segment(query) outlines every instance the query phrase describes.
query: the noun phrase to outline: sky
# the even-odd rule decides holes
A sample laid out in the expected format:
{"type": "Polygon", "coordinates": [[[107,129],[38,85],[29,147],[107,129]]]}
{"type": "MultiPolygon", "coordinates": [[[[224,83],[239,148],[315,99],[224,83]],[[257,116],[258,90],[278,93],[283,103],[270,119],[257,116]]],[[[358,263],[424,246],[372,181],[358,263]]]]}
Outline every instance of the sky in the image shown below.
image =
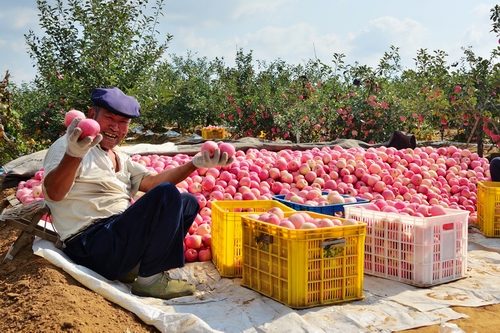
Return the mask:
{"type": "MultiPolygon", "coordinates": [[[[226,66],[234,67],[236,52],[241,49],[246,54],[252,51],[253,59],[269,63],[280,60],[292,65],[298,65],[317,58],[327,65],[332,66],[333,53],[345,54],[344,62],[352,64],[357,63],[375,68],[385,52],[389,52],[391,45],[398,47],[402,65],[410,69],[415,67],[414,59],[419,49],[427,49],[430,54],[437,49],[448,53],[447,62],[451,64],[464,56],[462,48],[472,47],[474,54],[487,58],[498,45],[498,36],[491,32],[490,10],[495,6],[495,1],[469,0],[312,0],[305,1],[291,0],[190,0],[185,1],[165,0],[158,28],[160,34],[157,40],[164,41],[167,32],[175,37],[168,45],[167,55],[187,56],[190,51],[197,58],[205,58],[209,61],[223,57],[226,66]]],[[[44,35],[39,26],[38,11],[35,0],[3,1],[0,20],[0,81],[8,70],[11,75],[10,81],[18,84],[33,80],[36,74],[24,37],[32,29],[38,37],[44,35]]],[[[54,4],[56,0],[47,0],[49,4],[54,4]]],[[[156,3],[150,0],[150,7],[156,3]]]]}

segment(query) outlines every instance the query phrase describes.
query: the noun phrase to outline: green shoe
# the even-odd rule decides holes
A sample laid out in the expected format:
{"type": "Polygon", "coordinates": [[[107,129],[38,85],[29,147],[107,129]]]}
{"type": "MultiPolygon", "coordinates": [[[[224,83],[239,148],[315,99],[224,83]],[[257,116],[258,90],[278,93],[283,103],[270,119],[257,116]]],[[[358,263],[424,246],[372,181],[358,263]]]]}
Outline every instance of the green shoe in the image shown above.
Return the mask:
{"type": "Polygon", "coordinates": [[[132,271],[123,277],[119,279],[120,282],[125,283],[134,283],[138,276],[138,273],[133,271],[132,271]]]}
{"type": "Polygon", "coordinates": [[[164,299],[168,300],[173,298],[185,296],[192,295],[196,289],[195,285],[186,281],[182,279],[172,279],[167,272],[164,272],[163,275],[150,284],[148,285],[142,285],[135,281],[132,285],[132,293],[138,296],[152,297],[164,299]]]}

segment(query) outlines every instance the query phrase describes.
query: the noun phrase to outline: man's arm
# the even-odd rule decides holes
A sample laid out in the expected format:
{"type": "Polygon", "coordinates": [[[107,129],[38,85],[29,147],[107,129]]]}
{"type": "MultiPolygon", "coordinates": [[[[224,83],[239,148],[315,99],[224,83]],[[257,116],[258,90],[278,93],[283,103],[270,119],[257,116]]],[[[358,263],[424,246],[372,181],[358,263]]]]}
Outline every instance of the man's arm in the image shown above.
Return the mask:
{"type": "Polygon", "coordinates": [[[63,200],[73,185],[78,168],[83,158],[88,152],[92,148],[102,140],[102,135],[98,134],[95,138],[88,136],[80,140],[79,138],[82,132],[82,129],[78,128],[78,124],[82,119],[77,117],[76,116],[68,127],[66,137],[66,151],[58,165],[45,176],[44,177],[43,185],[48,198],[55,201],[59,201],[63,200]]]}
{"type": "Polygon", "coordinates": [[[60,201],[65,198],[73,185],[77,171],[82,159],[65,154],[57,167],[44,176],[43,184],[47,197],[54,201],[60,201]]]}
{"type": "Polygon", "coordinates": [[[208,168],[228,165],[232,163],[235,157],[228,158],[227,152],[221,153],[219,148],[216,148],[213,157],[209,157],[209,152],[206,150],[194,156],[192,160],[189,162],[172,169],[164,171],[158,174],[145,177],[141,182],[139,189],[141,191],[146,192],[162,182],[169,182],[173,184],[177,184],[185,179],[198,168],[208,168]]]}

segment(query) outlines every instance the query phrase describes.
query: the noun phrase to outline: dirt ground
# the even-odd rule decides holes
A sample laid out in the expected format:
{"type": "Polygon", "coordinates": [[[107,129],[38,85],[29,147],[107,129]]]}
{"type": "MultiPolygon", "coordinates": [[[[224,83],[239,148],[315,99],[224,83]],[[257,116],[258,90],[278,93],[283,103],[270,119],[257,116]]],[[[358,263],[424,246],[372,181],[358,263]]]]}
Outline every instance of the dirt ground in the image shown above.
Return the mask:
{"type": "MultiPolygon", "coordinates": [[[[4,226],[0,221],[0,331],[4,333],[61,332],[89,332],[126,333],[159,332],[155,327],[144,324],[136,315],[107,300],[100,295],[86,288],[61,269],[56,267],[46,260],[33,254],[31,242],[22,248],[12,261],[2,262],[9,248],[18,236],[18,230],[10,226],[4,226]]],[[[452,307],[455,311],[465,314],[470,318],[449,321],[456,324],[467,333],[496,332],[495,327],[500,327],[500,304],[475,308],[469,307],[452,307]]],[[[440,325],[435,325],[402,331],[408,333],[437,333],[440,325]]],[[[9,189],[0,193],[0,203],[8,195],[14,193],[15,189],[9,189]]]]}

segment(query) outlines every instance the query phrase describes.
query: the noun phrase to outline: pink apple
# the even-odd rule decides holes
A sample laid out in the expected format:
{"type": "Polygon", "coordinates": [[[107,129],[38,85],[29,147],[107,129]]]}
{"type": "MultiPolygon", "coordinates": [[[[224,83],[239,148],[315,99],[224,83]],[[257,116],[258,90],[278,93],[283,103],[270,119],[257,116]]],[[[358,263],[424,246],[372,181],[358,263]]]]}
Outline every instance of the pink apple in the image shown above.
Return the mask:
{"type": "Polygon", "coordinates": [[[209,224],[205,223],[200,225],[199,225],[196,231],[196,234],[202,236],[204,236],[206,234],[210,234],[211,232],[211,226],[209,224]]]}
{"type": "Polygon", "coordinates": [[[317,223],[318,228],[327,228],[336,226],[332,220],[332,219],[327,218],[323,218],[317,223]]]}
{"type": "Polygon", "coordinates": [[[429,214],[432,216],[437,216],[446,215],[446,212],[442,205],[432,205],[429,209],[429,214]]]}
{"type": "Polygon", "coordinates": [[[203,189],[201,184],[198,182],[192,182],[188,187],[188,192],[192,194],[201,193],[203,189]]]}
{"type": "Polygon", "coordinates": [[[204,207],[200,209],[199,213],[202,217],[207,216],[211,216],[212,211],[211,210],[209,207],[204,207]]]}
{"type": "Polygon", "coordinates": [[[282,227],[283,227],[291,229],[295,229],[295,225],[288,219],[284,219],[280,221],[279,226],[282,227]]]}
{"type": "Polygon", "coordinates": [[[281,221],[281,220],[279,216],[273,213],[270,213],[266,221],[268,223],[275,225],[279,225],[281,221]]]}
{"type": "Polygon", "coordinates": [[[100,126],[98,122],[93,119],[87,118],[89,119],[83,119],[83,120],[79,122],[78,127],[82,129],[82,132],[79,138],[80,139],[87,138],[85,137],[89,136],[93,139],[98,135],[100,131],[100,126]]]}
{"type": "Polygon", "coordinates": [[[231,143],[223,142],[219,144],[219,147],[221,154],[225,152],[227,153],[229,159],[235,155],[235,148],[231,143]]]}
{"type": "Polygon", "coordinates": [[[201,147],[201,152],[208,151],[209,155],[209,157],[213,157],[216,149],[218,148],[218,146],[216,142],[209,140],[203,143],[201,147]]]}
{"type": "Polygon", "coordinates": [[[358,225],[358,221],[352,218],[346,218],[344,221],[343,225],[345,226],[352,225],[358,225]]]}
{"type": "Polygon", "coordinates": [[[43,180],[44,176],[44,170],[40,170],[36,172],[34,176],[35,179],[41,181],[43,180]]]}
{"type": "Polygon", "coordinates": [[[294,213],[288,217],[289,221],[294,225],[296,229],[300,229],[300,228],[305,222],[305,220],[302,214],[298,213],[294,213]]]}
{"type": "Polygon", "coordinates": [[[74,119],[78,117],[82,119],[82,120],[86,118],[85,114],[82,112],[78,110],[76,110],[72,109],[74,110],[69,110],[65,115],[64,122],[66,127],[68,127],[74,119]]]}
{"type": "Polygon", "coordinates": [[[283,210],[279,207],[271,207],[267,212],[270,214],[274,214],[278,216],[280,219],[280,220],[284,219],[284,214],[283,210]]]}
{"type": "Polygon", "coordinates": [[[327,196],[327,199],[330,204],[344,204],[346,199],[337,192],[333,191],[331,192],[329,192],[327,196]]]}
{"type": "Polygon", "coordinates": [[[220,170],[216,167],[212,167],[207,169],[205,176],[211,176],[215,178],[216,179],[218,178],[220,174],[220,170]]]}
{"type": "Polygon", "coordinates": [[[207,176],[202,179],[201,185],[203,189],[209,191],[213,189],[215,185],[216,181],[216,179],[212,176],[207,176]]]}

